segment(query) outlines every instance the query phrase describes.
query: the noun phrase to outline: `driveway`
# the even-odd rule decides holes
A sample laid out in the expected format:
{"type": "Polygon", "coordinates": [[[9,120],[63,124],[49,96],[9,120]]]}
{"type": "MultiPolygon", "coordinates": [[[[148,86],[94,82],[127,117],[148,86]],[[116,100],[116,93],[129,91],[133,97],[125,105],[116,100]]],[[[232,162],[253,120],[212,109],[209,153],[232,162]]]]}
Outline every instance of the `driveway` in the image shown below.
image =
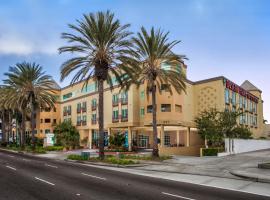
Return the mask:
{"type": "MultiPolygon", "coordinates": [[[[173,159],[165,161],[159,164],[140,167],[137,169],[141,169],[155,171],[171,172],[192,174],[203,175],[218,177],[235,178],[239,177],[234,176],[229,172],[239,170],[251,170],[257,169],[258,164],[264,162],[270,162],[270,149],[266,150],[246,153],[236,155],[232,155],[223,157],[198,157],[178,156],[174,156],[173,159]]],[[[270,170],[263,171],[269,175],[270,175],[270,170]]]]}

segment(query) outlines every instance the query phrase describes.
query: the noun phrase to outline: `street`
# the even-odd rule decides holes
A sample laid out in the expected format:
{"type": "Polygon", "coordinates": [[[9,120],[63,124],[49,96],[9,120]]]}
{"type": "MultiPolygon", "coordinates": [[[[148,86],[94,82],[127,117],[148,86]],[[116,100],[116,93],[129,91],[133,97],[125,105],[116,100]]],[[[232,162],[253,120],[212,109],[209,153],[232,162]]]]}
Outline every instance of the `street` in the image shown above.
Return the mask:
{"type": "Polygon", "coordinates": [[[34,199],[115,199],[171,199],[204,200],[235,199],[239,200],[270,199],[270,198],[251,194],[226,190],[167,180],[147,177],[114,171],[92,167],[82,165],[63,161],[43,158],[38,158],[31,156],[0,151],[0,199],[18,199],[22,200],[25,199],[29,200],[34,199]]]}

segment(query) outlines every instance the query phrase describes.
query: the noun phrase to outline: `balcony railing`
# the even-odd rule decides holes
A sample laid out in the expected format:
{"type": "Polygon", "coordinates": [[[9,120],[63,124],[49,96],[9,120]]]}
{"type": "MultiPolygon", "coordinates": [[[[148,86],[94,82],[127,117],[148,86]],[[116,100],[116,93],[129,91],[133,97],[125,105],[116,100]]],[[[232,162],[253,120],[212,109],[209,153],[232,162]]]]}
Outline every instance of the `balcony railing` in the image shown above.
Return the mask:
{"type": "Polygon", "coordinates": [[[68,112],[67,110],[67,115],[71,115],[71,110],[69,110],[68,112]]]}
{"type": "Polygon", "coordinates": [[[97,108],[97,104],[95,104],[91,106],[92,111],[96,110],[97,108]]]}
{"type": "Polygon", "coordinates": [[[128,116],[122,116],[121,118],[121,122],[127,122],[128,120],[128,116]]]}
{"type": "Polygon", "coordinates": [[[84,107],[80,110],[82,110],[82,112],[86,112],[87,111],[86,107],[84,107]]]}
{"type": "Polygon", "coordinates": [[[81,124],[81,121],[77,121],[77,126],[81,126],[82,122],[81,124]]]}
{"type": "Polygon", "coordinates": [[[82,125],[84,126],[88,124],[87,123],[86,121],[82,121],[82,125]]]}
{"type": "Polygon", "coordinates": [[[64,111],[63,114],[63,116],[67,116],[68,112],[67,114],[67,111],[64,111]]]}
{"type": "Polygon", "coordinates": [[[121,104],[124,105],[128,104],[128,98],[122,98],[121,100],[121,104]]]}
{"type": "Polygon", "coordinates": [[[115,118],[114,116],[112,119],[113,124],[114,123],[120,122],[119,121],[119,117],[115,118]]]}
{"type": "Polygon", "coordinates": [[[118,106],[119,102],[119,100],[113,100],[112,103],[113,106],[118,106]]]}
{"type": "Polygon", "coordinates": [[[77,108],[77,113],[81,113],[82,108],[81,110],[81,108],[77,108]]]}
{"type": "Polygon", "coordinates": [[[91,124],[97,124],[97,119],[92,119],[91,122],[91,124]]]}

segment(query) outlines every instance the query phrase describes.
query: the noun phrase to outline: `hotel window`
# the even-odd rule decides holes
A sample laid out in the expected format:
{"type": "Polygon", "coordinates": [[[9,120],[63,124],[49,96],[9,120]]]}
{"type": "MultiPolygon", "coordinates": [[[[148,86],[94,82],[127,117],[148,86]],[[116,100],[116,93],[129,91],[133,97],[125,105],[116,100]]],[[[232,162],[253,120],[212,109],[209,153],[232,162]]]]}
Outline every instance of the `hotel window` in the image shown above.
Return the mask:
{"type": "Polygon", "coordinates": [[[170,146],[170,135],[165,134],[164,139],[164,145],[169,146],[170,146]]]}
{"type": "Polygon", "coordinates": [[[71,115],[71,105],[70,105],[67,107],[67,111],[68,115],[71,115]]]}
{"type": "Polygon", "coordinates": [[[65,100],[72,97],[72,93],[68,93],[68,94],[63,95],[63,100],[65,100]]]}
{"type": "Polygon", "coordinates": [[[236,93],[234,92],[232,92],[232,105],[234,105],[235,107],[236,103],[236,93]]]}
{"type": "Polygon", "coordinates": [[[50,133],[50,129],[45,129],[45,134],[46,134],[50,133]]]}
{"type": "Polygon", "coordinates": [[[113,110],[113,119],[118,119],[119,117],[119,111],[117,110],[113,110]]]}
{"type": "Polygon", "coordinates": [[[50,123],[51,121],[51,119],[47,118],[43,121],[45,121],[45,123],[50,123]]]}
{"type": "Polygon", "coordinates": [[[95,98],[91,100],[92,111],[94,109],[96,109],[97,105],[97,98],[96,100],[95,98]]]}
{"type": "Polygon", "coordinates": [[[144,107],[141,107],[140,110],[140,117],[144,117],[145,113],[145,111],[144,107]]]}
{"type": "Polygon", "coordinates": [[[87,112],[87,102],[83,102],[82,105],[82,112],[87,112]]]}
{"type": "Polygon", "coordinates": [[[181,113],[182,113],[182,105],[175,105],[175,111],[181,113]]]}
{"type": "Polygon", "coordinates": [[[250,101],[250,105],[249,110],[251,112],[253,112],[253,103],[254,102],[250,101]]]}
{"type": "Polygon", "coordinates": [[[257,116],[254,116],[254,123],[256,127],[257,125],[257,116]]]}
{"type": "Polygon", "coordinates": [[[153,106],[152,105],[148,105],[147,108],[147,113],[152,113],[153,109],[153,106]]]}
{"type": "Polygon", "coordinates": [[[240,94],[239,97],[239,108],[243,108],[243,98],[240,94]]]}
{"type": "Polygon", "coordinates": [[[57,122],[57,120],[55,119],[53,119],[53,123],[56,124],[57,122]]]}
{"type": "Polygon", "coordinates": [[[230,94],[228,93],[230,93],[228,89],[225,89],[225,103],[227,104],[231,103],[229,102],[230,98],[230,94]]]}
{"type": "Polygon", "coordinates": [[[247,100],[244,96],[243,98],[243,108],[246,108],[247,102],[247,100]]]}
{"type": "Polygon", "coordinates": [[[87,123],[87,116],[85,115],[83,116],[82,117],[82,125],[86,125],[87,123]]]}
{"type": "Polygon", "coordinates": [[[117,105],[116,104],[118,105],[119,99],[119,95],[117,94],[113,94],[112,99],[113,105],[117,105]]]}
{"type": "Polygon", "coordinates": [[[128,109],[126,108],[124,109],[122,109],[121,116],[122,119],[127,119],[128,117],[128,109]]]}
{"type": "Polygon", "coordinates": [[[121,95],[121,100],[122,104],[125,103],[129,102],[128,101],[128,93],[127,92],[123,92],[121,95]]]}
{"type": "Polygon", "coordinates": [[[257,113],[257,103],[254,103],[254,112],[257,113]]]}
{"type": "Polygon", "coordinates": [[[81,124],[81,116],[77,116],[77,126],[80,126],[81,124]]]}
{"type": "Polygon", "coordinates": [[[146,99],[145,98],[145,91],[141,91],[140,94],[141,101],[142,100],[146,99]]]}
{"type": "Polygon", "coordinates": [[[80,113],[81,111],[81,103],[78,103],[77,106],[77,113],[80,113]]]}
{"type": "Polygon", "coordinates": [[[171,112],[171,104],[161,104],[161,112],[171,112]]]}
{"type": "Polygon", "coordinates": [[[245,119],[246,117],[246,122],[245,120],[247,126],[249,123],[249,116],[246,112],[245,119]]]}
{"type": "Polygon", "coordinates": [[[91,116],[91,118],[92,124],[96,124],[97,118],[96,112],[95,114],[94,112],[91,116]]]}

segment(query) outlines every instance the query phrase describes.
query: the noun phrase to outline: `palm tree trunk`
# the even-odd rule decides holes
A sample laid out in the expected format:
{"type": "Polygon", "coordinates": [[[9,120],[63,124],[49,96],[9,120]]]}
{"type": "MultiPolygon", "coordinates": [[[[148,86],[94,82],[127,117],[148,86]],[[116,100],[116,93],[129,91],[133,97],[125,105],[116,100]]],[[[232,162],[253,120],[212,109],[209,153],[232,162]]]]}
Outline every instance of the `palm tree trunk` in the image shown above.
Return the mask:
{"type": "Polygon", "coordinates": [[[157,134],[157,118],[156,114],[157,110],[156,105],[156,87],[155,85],[152,89],[152,115],[153,121],[152,119],[153,133],[153,149],[152,156],[155,157],[159,157],[158,143],[157,134]]]}
{"type": "Polygon", "coordinates": [[[103,105],[104,101],[103,96],[104,92],[103,83],[104,83],[103,79],[99,79],[98,82],[98,93],[99,97],[98,110],[98,114],[99,132],[99,155],[100,159],[104,160],[104,107],[103,105]]]}
{"type": "Polygon", "coordinates": [[[21,114],[22,114],[21,130],[21,138],[20,139],[21,147],[24,147],[25,143],[25,113],[23,110],[21,114]]]}
{"type": "Polygon", "coordinates": [[[31,100],[31,127],[32,143],[32,150],[34,151],[36,146],[35,137],[35,118],[34,114],[35,116],[34,105],[33,100],[31,100]]]}
{"type": "Polygon", "coordinates": [[[2,142],[6,142],[6,132],[5,127],[6,129],[5,124],[5,110],[3,110],[2,113],[2,119],[1,117],[2,122],[1,127],[2,125],[2,142]]]}

